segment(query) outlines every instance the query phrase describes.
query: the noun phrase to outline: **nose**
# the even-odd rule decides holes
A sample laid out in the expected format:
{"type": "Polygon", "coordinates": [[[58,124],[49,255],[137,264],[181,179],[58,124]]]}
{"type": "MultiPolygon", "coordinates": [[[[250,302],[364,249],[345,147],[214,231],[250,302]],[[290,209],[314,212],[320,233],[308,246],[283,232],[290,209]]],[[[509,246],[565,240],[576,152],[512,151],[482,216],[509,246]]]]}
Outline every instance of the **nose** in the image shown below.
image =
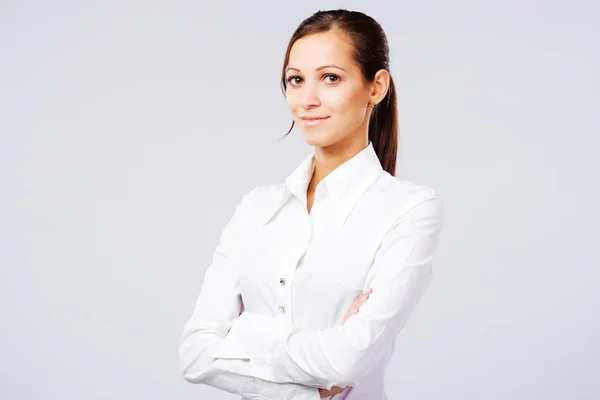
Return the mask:
{"type": "Polygon", "coordinates": [[[318,97],[317,89],[314,84],[307,83],[299,90],[301,91],[299,100],[301,106],[306,109],[317,107],[320,105],[319,95],[318,97]]]}

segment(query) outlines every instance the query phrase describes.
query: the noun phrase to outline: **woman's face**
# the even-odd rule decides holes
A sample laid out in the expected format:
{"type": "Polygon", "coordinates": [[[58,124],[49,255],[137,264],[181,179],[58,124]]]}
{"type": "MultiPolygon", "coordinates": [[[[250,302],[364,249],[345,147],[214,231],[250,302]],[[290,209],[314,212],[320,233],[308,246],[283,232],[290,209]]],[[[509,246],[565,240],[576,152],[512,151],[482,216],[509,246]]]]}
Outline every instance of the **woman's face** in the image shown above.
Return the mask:
{"type": "Polygon", "coordinates": [[[351,56],[351,45],[334,31],[330,31],[306,36],[296,41],[291,49],[285,77],[287,82],[286,99],[294,120],[309,145],[324,147],[343,142],[366,139],[368,124],[368,115],[371,87],[365,83],[358,65],[351,56]]]}

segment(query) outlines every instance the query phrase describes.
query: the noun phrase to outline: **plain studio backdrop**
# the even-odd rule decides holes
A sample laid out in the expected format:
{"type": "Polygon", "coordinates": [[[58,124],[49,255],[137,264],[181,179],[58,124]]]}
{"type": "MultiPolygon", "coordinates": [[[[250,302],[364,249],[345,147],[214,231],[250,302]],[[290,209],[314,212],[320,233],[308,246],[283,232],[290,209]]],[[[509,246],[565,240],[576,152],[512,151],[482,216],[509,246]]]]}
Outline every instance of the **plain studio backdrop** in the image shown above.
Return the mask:
{"type": "Polygon", "coordinates": [[[400,336],[386,376],[388,398],[413,400],[600,399],[600,357],[599,156],[599,2],[394,1],[213,2],[189,1],[0,1],[0,398],[4,400],[235,399],[233,395],[183,381],[178,366],[178,339],[192,308],[222,230],[243,194],[258,185],[282,182],[310,151],[297,130],[277,144],[292,122],[278,83],[286,44],[300,21],[317,10],[343,7],[367,12],[382,24],[390,40],[391,70],[398,89],[401,139],[398,177],[435,188],[445,200],[446,220],[430,289],[400,336]]]}

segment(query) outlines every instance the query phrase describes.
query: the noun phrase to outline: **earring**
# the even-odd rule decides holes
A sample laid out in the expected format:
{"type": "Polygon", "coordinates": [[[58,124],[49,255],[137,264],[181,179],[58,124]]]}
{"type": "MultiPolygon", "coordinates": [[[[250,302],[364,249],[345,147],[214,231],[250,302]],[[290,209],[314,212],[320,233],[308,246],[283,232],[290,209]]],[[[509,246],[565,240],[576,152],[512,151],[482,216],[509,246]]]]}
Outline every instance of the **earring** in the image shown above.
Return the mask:
{"type": "Polygon", "coordinates": [[[375,108],[376,104],[375,102],[369,102],[369,106],[370,105],[372,109],[375,108]]]}

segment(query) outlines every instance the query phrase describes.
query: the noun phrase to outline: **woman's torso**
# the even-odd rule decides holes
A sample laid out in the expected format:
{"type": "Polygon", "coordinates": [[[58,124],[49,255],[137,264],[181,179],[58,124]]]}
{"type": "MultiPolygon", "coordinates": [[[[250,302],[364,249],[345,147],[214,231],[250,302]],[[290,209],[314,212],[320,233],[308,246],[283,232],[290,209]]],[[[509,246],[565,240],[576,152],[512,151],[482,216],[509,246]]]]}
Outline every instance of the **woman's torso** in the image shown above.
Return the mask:
{"type": "MultiPolygon", "coordinates": [[[[252,204],[255,212],[238,234],[242,248],[234,258],[240,278],[240,288],[245,309],[256,313],[288,319],[300,328],[309,329],[330,328],[340,324],[348,308],[357,296],[369,288],[369,272],[381,241],[396,221],[424,196],[430,195],[431,189],[405,181],[401,181],[382,170],[374,154],[367,153],[352,166],[318,187],[309,215],[305,190],[313,165],[311,160],[306,160],[284,184],[257,188],[252,204]]],[[[384,369],[393,351],[394,343],[390,343],[389,349],[358,386],[331,399],[384,399],[384,369]]]]}

